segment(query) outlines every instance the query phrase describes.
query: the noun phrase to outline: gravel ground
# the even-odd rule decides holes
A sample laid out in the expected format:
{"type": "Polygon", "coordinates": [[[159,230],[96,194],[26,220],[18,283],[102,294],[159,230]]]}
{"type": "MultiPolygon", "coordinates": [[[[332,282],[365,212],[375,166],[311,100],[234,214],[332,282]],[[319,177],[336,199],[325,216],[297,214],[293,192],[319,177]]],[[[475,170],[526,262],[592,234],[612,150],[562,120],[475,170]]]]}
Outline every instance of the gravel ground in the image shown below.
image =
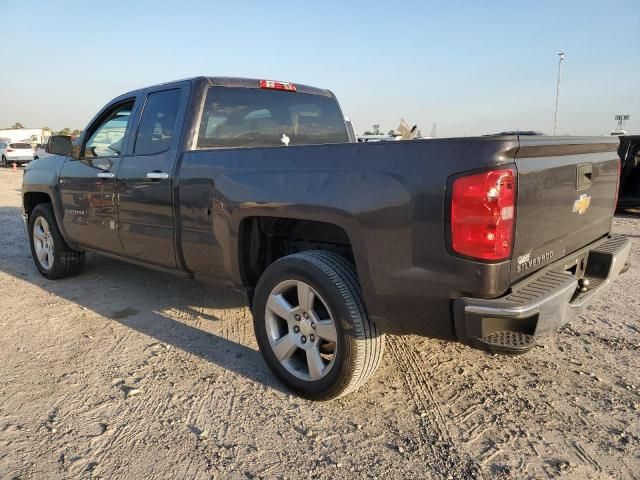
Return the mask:
{"type": "Polygon", "coordinates": [[[522,357],[496,356],[455,344],[416,337],[391,337],[382,368],[364,388],[344,399],[318,404],[292,396],[273,379],[257,351],[249,312],[238,294],[90,255],[84,273],[73,279],[51,282],[40,276],[33,265],[19,217],[21,173],[0,170],[0,284],[3,293],[0,308],[0,478],[292,478],[599,478],[640,478],[640,278],[639,259],[640,213],[625,213],[615,219],[615,231],[633,238],[632,268],[580,318],[522,357]]]}

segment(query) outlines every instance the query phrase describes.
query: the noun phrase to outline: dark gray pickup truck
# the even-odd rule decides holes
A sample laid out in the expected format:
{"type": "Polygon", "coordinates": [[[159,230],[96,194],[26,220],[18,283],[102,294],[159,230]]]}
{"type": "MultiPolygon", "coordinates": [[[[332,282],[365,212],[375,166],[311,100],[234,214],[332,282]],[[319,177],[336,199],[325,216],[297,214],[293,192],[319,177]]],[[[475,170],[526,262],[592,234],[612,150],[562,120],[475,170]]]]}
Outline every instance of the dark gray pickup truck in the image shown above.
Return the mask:
{"type": "Polygon", "coordinates": [[[26,169],[23,187],[23,213],[36,266],[46,278],[59,279],[79,273],[86,250],[185,276],[202,278],[246,292],[251,305],[258,344],[269,367],[290,389],[313,398],[334,398],[360,387],[381,363],[385,333],[409,333],[453,340],[495,352],[520,353],[533,348],[538,337],[572,319],[624,269],[630,246],[628,239],[610,235],[619,176],[618,139],[504,136],[354,144],[334,95],[326,90],[282,82],[232,78],[200,77],[130,92],[113,100],[96,115],[75,145],[66,137],[53,137],[47,148],[52,155],[31,163],[26,169]]]}

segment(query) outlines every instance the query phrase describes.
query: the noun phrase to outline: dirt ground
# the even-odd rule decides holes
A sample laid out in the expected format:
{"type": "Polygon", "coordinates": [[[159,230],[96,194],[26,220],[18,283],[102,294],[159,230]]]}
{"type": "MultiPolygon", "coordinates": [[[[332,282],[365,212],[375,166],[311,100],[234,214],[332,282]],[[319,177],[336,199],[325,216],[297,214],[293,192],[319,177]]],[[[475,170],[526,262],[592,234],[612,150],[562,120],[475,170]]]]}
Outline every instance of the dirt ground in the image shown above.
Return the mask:
{"type": "Polygon", "coordinates": [[[383,366],[364,388],[342,400],[318,404],[292,396],[274,380],[256,349],[249,312],[239,294],[90,255],[84,273],[74,279],[52,282],[40,277],[33,264],[19,216],[21,173],[0,169],[0,452],[0,479],[91,478],[289,478],[629,478],[640,478],[640,267],[640,213],[624,213],[615,218],[615,230],[634,239],[631,268],[586,314],[521,357],[496,356],[455,344],[416,337],[390,337],[383,366]]]}

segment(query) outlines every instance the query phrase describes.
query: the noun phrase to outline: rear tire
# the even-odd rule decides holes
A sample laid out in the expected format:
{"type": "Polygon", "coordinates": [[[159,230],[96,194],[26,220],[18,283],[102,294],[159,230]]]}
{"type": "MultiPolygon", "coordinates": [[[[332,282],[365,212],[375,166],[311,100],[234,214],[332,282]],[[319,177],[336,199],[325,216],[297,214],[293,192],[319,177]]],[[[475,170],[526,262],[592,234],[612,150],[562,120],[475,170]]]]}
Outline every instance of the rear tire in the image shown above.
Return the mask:
{"type": "Polygon", "coordinates": [[[345,259],[328,251],[306,251],[279,259],[268,267],[261,277],[256,288],[253,312],[255,333],[262,355],[270,369],[288,388],[305,397],[320,400],[336,399],[358,389],[374,374],[382,359],[384,347],[384,336],[367,314],[355,268],[345,259]]]}
{"type": "Polygon", "coordinates": [[[32,255],[36,266],[42,275],[49,279],[58,279],[70,277],[77,275],[83,269],[85,253],[70,249],[62,237],[57,225],[51,203],[44,203],[36,206],[29,217],[29,237],[32,255]]]}
{"type": "Polygon", "coordinates": [[[8,166],[7,160],[5,156],[3,154],[2,159],[2,167],[7,168],[8,166]]]}

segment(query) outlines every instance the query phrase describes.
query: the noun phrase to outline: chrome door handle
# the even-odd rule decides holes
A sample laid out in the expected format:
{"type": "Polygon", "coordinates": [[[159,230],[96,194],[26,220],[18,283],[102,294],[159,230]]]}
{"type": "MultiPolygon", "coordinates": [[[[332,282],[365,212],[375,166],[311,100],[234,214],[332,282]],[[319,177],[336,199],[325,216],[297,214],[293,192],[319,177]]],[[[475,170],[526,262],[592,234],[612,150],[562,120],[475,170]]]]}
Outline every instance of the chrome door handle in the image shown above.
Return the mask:
{"type": "Polygon", "coordinates": [[[101,172],[97,174],[97,176],[98,178],[111,179],[115,177],[115,173],[109,172],[101,172]]]}
{"type": "Polygon", "coordinates": [[[164,172],[150,172],[146,174],[147,179],[158,180],[162,180],[169,179],[169,174],[164,172]]]}

